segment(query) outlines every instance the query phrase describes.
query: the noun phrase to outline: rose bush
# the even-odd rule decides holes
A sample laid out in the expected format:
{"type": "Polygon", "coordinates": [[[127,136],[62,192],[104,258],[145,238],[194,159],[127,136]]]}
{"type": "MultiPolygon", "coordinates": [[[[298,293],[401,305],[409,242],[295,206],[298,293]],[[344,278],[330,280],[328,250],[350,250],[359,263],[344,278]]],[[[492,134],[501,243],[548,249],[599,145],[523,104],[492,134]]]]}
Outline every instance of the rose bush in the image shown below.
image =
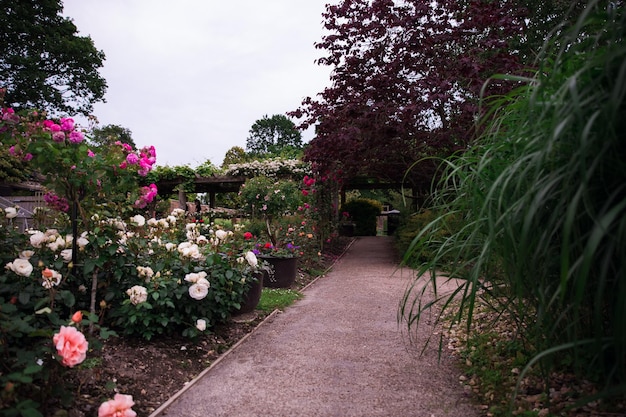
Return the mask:
{"type": "Polygon", "coordinates": [[[305,231],[308,225],[312,225],[311,219],[313,215],[309,201],[315,193],[315,179],[305,175],[303,180],[299,183],[291,179],[276,180],[264,177],[249,178],[241,188],[240,195],[245,203],[245,207],[252,219],[262,219],[262,224],[252,225],[257,241],[255,248],[255,253],[265,255],[282,257],[299,256],[304,249],[303,243],[311,244],[316,240],[315,231],[311,228],[305,231]]]}
{"type": "Polygon", "coordinates": [[[49,412],[50,408],[61,409],[71,407],[71,392],[65,385],[63,376],[69,367],[82,367],[87,348],[97,350],[101,340],[106,338],[112,333],[99,325],[104,314],[96,309],[96,301],[104,286],[97,279],[108,275],[117,276],[112,271],[125,261],[104,252],[111,247],[98,237],[96,222],[92,221],[94,213],[130,213],[134,211],[133,202],[148,202],[156,196],[154,187],[143,193],[139,183],[155,162],[156,154],[152,146],[136,151],[122,143],[96,148],[87,144],[83,133],[70,118],[46,119],[44,113],[32,112],[17,113],[4,107],[0,112],[0,145],[29,173],[47,188],[44,199],[48,205],[47,211],[37,210],[37,217],[55,226],[26,235],[17,231],[12,222],[18,210],[5,210],[0,225],[0,262],[4,268],[0,273],[0,355],[3,359],[0,365],[0,409],[12,415],[38,416],[49,412]],[[79,332],[68,324],[77,326],[80,309],[88,312],[81,321],[90,329],[87,333],[79,332]],[[73,317],[69,322],[63,317],[73,317]]]}

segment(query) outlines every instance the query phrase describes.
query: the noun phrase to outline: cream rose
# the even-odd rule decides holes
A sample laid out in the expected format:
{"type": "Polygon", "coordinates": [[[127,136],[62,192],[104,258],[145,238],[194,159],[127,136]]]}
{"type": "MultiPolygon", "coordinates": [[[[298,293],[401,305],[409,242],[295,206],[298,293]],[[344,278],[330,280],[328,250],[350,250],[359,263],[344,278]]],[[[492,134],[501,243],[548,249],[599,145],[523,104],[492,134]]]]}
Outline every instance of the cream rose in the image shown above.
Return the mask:
{"type": "MultiPolygon", "coordinates": [[[[198,300],[202,300],[208,295],[209,285],[206,285],[203,283],[198,282],[189,287],[189,294],[193,299],[198,300]]],[[[208,284],[208,281],[205,283],[208,284]]]]}
{"type": "Polygon", "coordinates": [[[256,268],[258,265],[258,260],[254,252],[250,251],[247,251],[245,255],[245,259],[252,268],[256,268]]]}
{"type": "Polygon", "coordinates": [[[144,286],[135,285],[127,290],[126,292],[129,297],[132,304],[135,305],[142,303],[146,301],[148,295],[147,290],[144,286]]]}
{"type": "Polygon", "coordinates": [[[198,319],[196,322],[196,328],[200,331],[202,332],[206,330],[207,325],[206,320],[202,319],[198,319]]]}
{"type": "Polygon", "coordinates": [[[17,274],[26,277],[30,276],[33,270],[33,265],[27,259],[23,259],[17,258],[11,264],[10,269],[17,274]]]}
{"type": "Polygon", "coordinates": [[[12,219],[18,216],[18,210],[14,207],[7,207],[3,210],[5,210],[5,215],[7,219],[12,219]]]}
{"type": "Polygon", "coordinates": [[[130,218],[131,223],[137,226],[142,227],[146,224],[146,220],[145,217],[139,214],[138,214],[130,218]]]}

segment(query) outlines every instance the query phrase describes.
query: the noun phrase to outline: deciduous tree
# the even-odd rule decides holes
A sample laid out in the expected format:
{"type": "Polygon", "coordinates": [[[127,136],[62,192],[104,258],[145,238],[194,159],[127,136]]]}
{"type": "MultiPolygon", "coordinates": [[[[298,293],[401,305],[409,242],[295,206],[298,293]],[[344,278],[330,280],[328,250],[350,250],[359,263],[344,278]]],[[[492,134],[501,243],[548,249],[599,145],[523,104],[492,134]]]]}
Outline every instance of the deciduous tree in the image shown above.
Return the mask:
{"type": "Polygon", "coordinates": [[[293,121],[283,115],[273,115],[271,118],[266,115],[261,119],[256,121],[251,128],[246,143],[246,151],[254,157],[263,156],[291,156],[295,152],[299,152],[302,148],[302,139],[301,134],[296,127],[293,121]]]}
{"type": "Polygon", "coordinates": [[[92,111],[93,104],[103,99],[106,88],[106,82],[97,71],[102,67],[105,56],[103,52],[96,49],[90,36],[77,36],[77,29],[72,20],[61,15],[63,8],[61,0],[30,0],[18,1],[0,0],[0,44],[2,48],[0,54],[0,88],[6,89],[5,104],[17,110],[37,108],[55,114],[62,113],[74,115],[78,113],[86,115],[92,111]]]}
{"type": "MultiPolygon", "coordinates": [[[[520,68],[519,52],[511,47],[511,42],[522,35],[525,27],[525,10],[514,1],[469,1],[447,0],[428,2],[417,0],[345,0],[335,5],[327,5],[324,25],[328,32],[315,47],[327,52],[317,63],[333,67],[331,85],[314,98],[305,99],[300,108],[288,114],[302,119],[301,128],[316,124],[316,136],[306,149],[305,158],[313,162],[324,173],[332,173],[342,179],[365,175],[396,181],[402,179],[408,167],[424,158],[446,156],[468,146],[473,135],[479,97],[485,81],[493,74],[514,72],[520,68]]],[[[424,160],[411,173],[409,186],[425,189],[429,188],[436,166],[433,161],[424,160]]],[[[499,93],[505,86],[492,81],[486,94],[499,93]]]]}
{"type": "Polygon", "coordinates": [[[127,128],[117,125],[110,124],[99,128],[94,128],[91,133],[90,142],[98,146],[108,146],[112,145],[116,142],[126,143],[136,150],[137,148],[132,137],[132,132],[127,128]]]}
{"type": "Polygon", "coordinates": [[[223,168],[227,167],[228,165],[233,164],[248,162],[249,158],[245,151],[242,147],[236,146],[232,146],[226,153],[223,160],[222,167],[223,168]]]}

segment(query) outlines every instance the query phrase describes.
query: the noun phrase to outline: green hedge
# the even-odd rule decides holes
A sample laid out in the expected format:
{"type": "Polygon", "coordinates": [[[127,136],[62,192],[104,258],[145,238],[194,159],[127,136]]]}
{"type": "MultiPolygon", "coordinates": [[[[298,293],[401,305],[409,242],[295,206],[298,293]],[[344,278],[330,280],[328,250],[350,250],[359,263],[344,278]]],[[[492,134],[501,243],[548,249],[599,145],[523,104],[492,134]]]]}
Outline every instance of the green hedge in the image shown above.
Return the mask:
{"type": "Polygon", "coordinates": [[[382,204],[378,201],[370,199],[356,199],[349,201],[342,206],[340,211],[349,213],[349,219],[356,223],[355,235],[360,236],[376,236],[376,226],[377,216],[382,212],[382,204]]]}

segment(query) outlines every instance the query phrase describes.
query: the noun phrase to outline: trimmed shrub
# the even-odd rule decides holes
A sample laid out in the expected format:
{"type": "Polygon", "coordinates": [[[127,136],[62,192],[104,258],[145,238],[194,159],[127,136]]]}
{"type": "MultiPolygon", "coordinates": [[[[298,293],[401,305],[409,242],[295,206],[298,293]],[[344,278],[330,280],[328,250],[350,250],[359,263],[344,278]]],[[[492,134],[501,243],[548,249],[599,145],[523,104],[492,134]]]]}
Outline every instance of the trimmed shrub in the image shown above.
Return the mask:
{"type": "Polygon", "coordinates": [[[382,212],[382,204],[378,201],[370,199],[357,199],[347,202],[342,206],[340,211],[349,213],[350,217],[356,224],[355,234],[358,236],[376,236],[376,217],[382,212]]]}

